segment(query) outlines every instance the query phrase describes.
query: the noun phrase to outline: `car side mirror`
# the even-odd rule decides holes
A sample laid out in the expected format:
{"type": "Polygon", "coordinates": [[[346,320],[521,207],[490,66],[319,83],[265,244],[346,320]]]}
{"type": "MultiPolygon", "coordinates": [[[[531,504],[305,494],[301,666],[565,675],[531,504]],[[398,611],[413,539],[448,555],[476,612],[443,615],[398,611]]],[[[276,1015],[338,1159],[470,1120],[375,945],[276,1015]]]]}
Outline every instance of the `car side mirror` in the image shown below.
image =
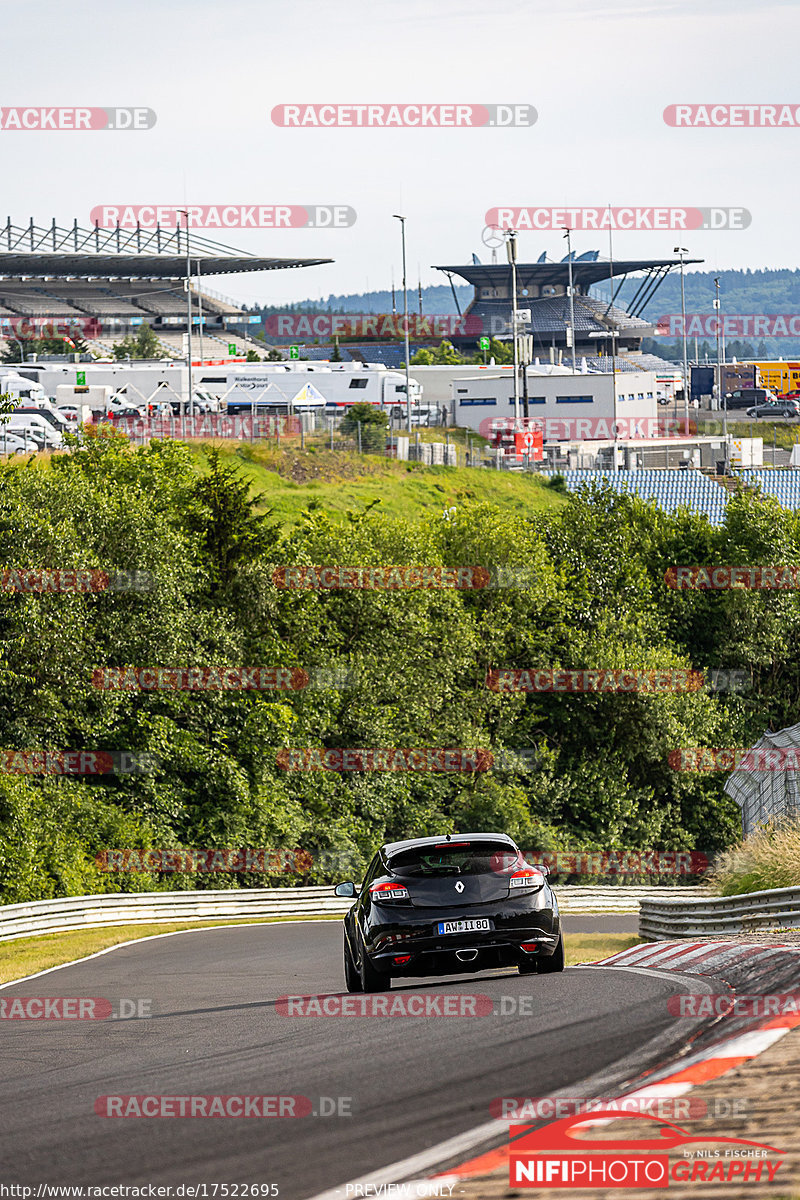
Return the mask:
{"type": "Polygon", "coordinates": [[[335,886],[334,892],[336,896],[346,898],[355,898],[357,894],[356,886],[354,882],[350,881],[346,881],[335,886]]]}

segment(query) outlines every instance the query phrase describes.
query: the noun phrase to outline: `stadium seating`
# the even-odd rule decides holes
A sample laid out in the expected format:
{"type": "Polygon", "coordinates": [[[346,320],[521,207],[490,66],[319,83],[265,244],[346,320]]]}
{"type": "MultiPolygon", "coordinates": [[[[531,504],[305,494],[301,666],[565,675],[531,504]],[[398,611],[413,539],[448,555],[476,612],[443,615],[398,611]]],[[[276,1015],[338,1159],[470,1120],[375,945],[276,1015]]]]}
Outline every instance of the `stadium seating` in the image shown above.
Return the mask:
{"type": "Polygon", "coordinates": [[[34,283],[7,281],[0,281],[0,304],[11,312],[21,315],[43,317],[60,317],[69,316],[79,318],[82,314],[65,300],[50,295],[34,283]]]}
{"type": "MultiPolygon", "coordinates": [[[[728,492],[712,479],[692,469],[669,470],[656,470],[635,471],[585,470],[568,470],[556,473],[563,474],[568,491],[573,492],[605,482],[618,493],[627,492],[644,500],[653,500],[665,513],[672,513],[684,506],[695,512],[704,514],[713,526],[723,522],[728,498],[728,492]]],[[[557,472],[546,471],[542,474],[551,475],[557,472]]]]}
{"type": "Polygon", "coordinates": [[[783,508],[795,510],[800,509],[800,470],[796,469],[744,469],[736,471],[736,475],[748,484],[758,483],[763,493],[777,499],[783,508]]]}

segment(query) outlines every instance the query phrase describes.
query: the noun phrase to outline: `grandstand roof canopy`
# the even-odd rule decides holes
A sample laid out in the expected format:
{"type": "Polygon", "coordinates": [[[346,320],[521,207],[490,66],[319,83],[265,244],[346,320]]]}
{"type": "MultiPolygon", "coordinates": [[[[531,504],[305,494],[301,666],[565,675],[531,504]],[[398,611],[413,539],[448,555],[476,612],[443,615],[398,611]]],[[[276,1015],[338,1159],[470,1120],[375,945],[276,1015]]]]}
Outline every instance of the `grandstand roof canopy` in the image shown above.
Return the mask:
{"type": "MultiPolygon", "coordinates": [[[[9,218],[5,227],[0,230],[0,278],[33,277],[58,278],[124,278],[177,279],[186,277],[187,259],[187,234],[181,229],[161,230],[80,228],[76,222],[70,227],[58,227],[53,219],[51,226],[36,226],[32,221],[26,226],[13,226],[9,218]]],[[[192,234],[189,249],[192,273],[204,276],[273,270],[319,265],[333,261],[328,258],[280,258],[255,256],[192,234]]]]}
{"type": "MultiPolygon", "coordinates": [[[[574,258],[571,265],[573,282],[576,287],[587,287],[613,277],[622,276],[642,271],[651,271],[680,266],[680,259],[676,258],[656,260],[622,260],[612,262],[607,260],[583,261],[574,258]]],[[[511,265],[506,262],[492,264],[476,264],[445,266],[434,266],[434,268],[464,278],[475,287],[504,287],[510,284],[511,265]]],[[[516,263],[518,287],[563,284],[568,283],[570,266],[567,260],[556,262],[516,263]]],[[[700,263],[704,260],[684,259],[684,265],[700,263]]]]}

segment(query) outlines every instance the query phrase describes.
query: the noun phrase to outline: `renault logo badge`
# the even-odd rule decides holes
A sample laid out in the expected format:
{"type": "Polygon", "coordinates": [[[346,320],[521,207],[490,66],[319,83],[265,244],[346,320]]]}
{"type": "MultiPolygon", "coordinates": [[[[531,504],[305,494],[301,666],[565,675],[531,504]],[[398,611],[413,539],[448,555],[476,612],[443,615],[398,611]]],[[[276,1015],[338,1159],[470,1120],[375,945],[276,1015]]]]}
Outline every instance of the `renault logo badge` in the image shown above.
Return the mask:
{"type": "Polygon", "coordinates": [[[455,890],[460,893],[464,891],[464,886],[463,882],[459,880],[455,885],[455,890]]]}

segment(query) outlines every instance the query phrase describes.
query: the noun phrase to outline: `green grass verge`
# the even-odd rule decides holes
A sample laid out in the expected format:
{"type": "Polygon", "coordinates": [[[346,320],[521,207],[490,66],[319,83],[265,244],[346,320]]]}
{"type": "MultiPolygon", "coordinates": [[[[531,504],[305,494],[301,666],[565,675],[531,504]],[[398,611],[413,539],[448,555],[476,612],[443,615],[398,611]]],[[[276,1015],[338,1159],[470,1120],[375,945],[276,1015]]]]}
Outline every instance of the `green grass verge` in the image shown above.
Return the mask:
{"type": "MultiPolygon", "coordinates": [[[[22,938],[13,941],[0,943],[0,984],[82,958],[113,946],[159,934],[180,931],[257,923],[262,924],[291,921],[301,921],[308,918],[296,917],[249,918],[191,923],[177,922],[80,930],[22,938]]],[[[567,965],[604,958],[638,943],[640,939],[636,935],[620,933],[573,934],[565,939],[567,965]]],[[[339,913],[323,917],[333,921],[341,920],[339,913]]]]}
{"type": "Polygon", "coordinates": [[[644,940],[634,933],[597,933],[569,934],[568,927],[565,936],[565,959],[567,967],[584,962],[592,962],[606,958],[638,944],[642,944],[644,940]]]}

